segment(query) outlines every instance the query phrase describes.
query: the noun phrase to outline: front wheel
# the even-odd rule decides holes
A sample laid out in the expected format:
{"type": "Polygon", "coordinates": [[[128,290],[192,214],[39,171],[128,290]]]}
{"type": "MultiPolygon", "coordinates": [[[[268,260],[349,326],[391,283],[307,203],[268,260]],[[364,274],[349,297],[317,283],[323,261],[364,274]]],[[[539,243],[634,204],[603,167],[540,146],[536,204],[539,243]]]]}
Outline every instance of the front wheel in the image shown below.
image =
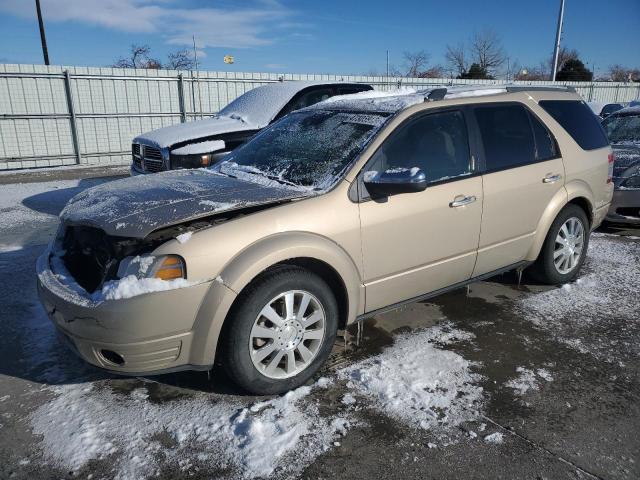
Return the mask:
{"type": "Polygon", "coordinates": [[[570,203],[559,213],[550,228],[538,258],[532,267],[531,272],[535,278],[544,283],[555,285],[567,283],[575,279],[585,259],[588,247],[590,231],[588,219],[583,209],[570,203]]]}
{"type": "Polygon", "coordinates": [[[338,312],[337,303],[331,290],[324,280],[312,272],[296,266],[285,266],[264,274],[245,289],[236,301],[236,305],[227,320],[228,324],[224,337],[223,364],[229,376],[244,389],[255,394],[272,394],[281,393],[302,385],[314,374],[327,359],[335,341],[338,322],[338,312]]]}

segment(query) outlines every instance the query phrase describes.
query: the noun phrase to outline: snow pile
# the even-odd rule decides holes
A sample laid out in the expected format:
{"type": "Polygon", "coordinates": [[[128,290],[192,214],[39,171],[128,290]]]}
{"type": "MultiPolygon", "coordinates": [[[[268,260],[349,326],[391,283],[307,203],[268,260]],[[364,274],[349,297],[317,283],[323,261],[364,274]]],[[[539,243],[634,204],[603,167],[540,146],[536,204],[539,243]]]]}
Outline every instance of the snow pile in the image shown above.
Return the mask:
{"type": "Polygon", "coordinates": [[[206,154],[226,149],[225,148],[225,142],[222,140],[214,140],[212,141],[208,141],[195,143],[184,146],[174,150],[173,149],[171,153],[174,155],[185,155],[206,154]]]}
{"type": "Polygon", "coordinates": [[[494,444],[502,444],[504,440],[504,436],[503,434],[499,432],[495,432],[484,437],[484,441],[487,443],[494,444]]]}
{"type": "Polygon", "coordinates": [[[538,379],[542,379],[548,382],[553,380],[553,377],[549,371],[545,369],[538,369],[535,371],[522,367],[517,367],[515,371],[519,373],[518,377],[513,379],[506,383],[506,386],[512,388],[520,397],[530,390],[535,391],[539,390],[539,383],[538,379]]]}
{"type": "MultiPolygon", "coordinates": [[[[51,290],[59,296],[70,302],[87,307],[95,307],[105,300],[116,300],[129,298],[144,294],[165,291],[193,286],[201,282],[182,279],[164,280],[157,278],[140,278],[132,274],[127,275],[122,278],[105,282],[101,289],[90,294],[81,286],[75,280],[63,263],[61,256],[64,252],[57,252],[50,256],[51,271],[46,269],[39,273],[40,280],[51,290]]],[[[130,262],[139,264],[138,270],[142,276],[153,262],[153,257],[136,257],[130,262]]]]}
{"type": "Polygon", "coordinates": [[[635,355],[640,354],[640,347],[631,338],[631,332],[640,330],[640,302],[638,302],[638,287],[640,283],[640,243],[621,239],[609,235],[596,233],[591,236],[587,259],[580,276],[577,281],[559,288],[527,296],[518,301],[516,308],[523,317],[542,329],[549,330],[562,341],[583,352],[588,351],[597,356],[605,358],[611,357],[611,348],[614,347],[616,352],[627,351],[635,355]],[[621,343],[611,344],[602,344],[600,336],[595,333],[601,329],[615,332],[621,343]]]}
{"type": "Polygon", "coordinates": [[[125,299],[144,294],[172,290],[191,286],[196,284],[183,279],[164,280],[157,278],[139,278],[133,275],[129,275],[121,279],[106,282],[100,291],[94,292],[90,297],[95,301],[125,299]]]}
{"type": "Polygon", "coordinates": [[[199,463],[235,471],[234,478],[266,477],[276,470],[298,473],[318,455],[329,448],[350,425],[350,419],[341,416],[327,419],[320,416],[316,404],[305,400],[318,386],[302,387],[283,396],[250,405],[231,400],[217,401],[207,394],[199,394],[192,398],[160,403],[150,402],[144,389],[135,390],[125,397],[106,391],[99,391],[89,385],[68,385],[54,389],[59,395],[52,401],[42,406],[31,415],[31,424],[35,433],[42,435],[43,453],[48,460],[75,471],[92,460],[110,457],[114,470],[109,476],[122,479],[141,478],[158,475],[162,470],[159,457],[182,466],[184,471],[199,463]],[[168,442],[173,448],[165,448],[168,442]]]}
{"type": "Polygon", "coordinates": [[[395,344],[379,355],[341,370],[338,375],[348,381],[348,387],[355,389],[370,399],[378,409],[399,420],[418,428],[429,429],[444,425],[451,426],[475,418],[482,399],[482,387],[476,385],[481,376],[470,371],[472,364],[457,354],[440,348],[435,345],[447,345],[459,340],[469,340],[473,335],[452,328],[446,325],[440,325],[421,332],[399,337],[395,344]]]}

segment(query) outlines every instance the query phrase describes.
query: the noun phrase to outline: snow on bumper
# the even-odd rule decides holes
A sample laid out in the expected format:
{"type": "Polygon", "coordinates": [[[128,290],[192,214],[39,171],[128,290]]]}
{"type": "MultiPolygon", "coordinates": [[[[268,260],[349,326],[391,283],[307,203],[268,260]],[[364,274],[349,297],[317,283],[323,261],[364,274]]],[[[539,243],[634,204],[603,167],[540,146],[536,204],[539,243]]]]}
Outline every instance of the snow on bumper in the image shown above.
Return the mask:
{"type": "Polygon", "coordinates": [[[84,296],[61,282],[50,268],[50,252],[46,251],[37,261],[38,293],[42,304],[52,322],[80,357],[92,365],[125,374],[156,373],[167,370],[192,369],[203,369],[209,367],[203,360],[207,357],[206,352],[197,351],[191,346],[198,333],[198,314],[204,298],[211,295],[210,289],[224,290],[218,296],[228,295],[231,290],[217,282],[209,281],[178,289],[149,293],[124,299],[95,301],[84,296]],[[114,362],[113,358],[122,359],[122,362],[114,362]]]}

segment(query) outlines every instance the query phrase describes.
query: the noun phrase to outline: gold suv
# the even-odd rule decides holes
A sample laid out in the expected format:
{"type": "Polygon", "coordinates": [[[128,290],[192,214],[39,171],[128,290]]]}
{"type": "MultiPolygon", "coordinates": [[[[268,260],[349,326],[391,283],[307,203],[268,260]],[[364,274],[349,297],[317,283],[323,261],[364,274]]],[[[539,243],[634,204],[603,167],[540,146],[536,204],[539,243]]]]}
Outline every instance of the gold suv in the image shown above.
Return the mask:
{"type": "Polygon", "coordinates": [[[373,92],[338,97],[287,115],[209,169],[176,171],[112,182],[87,190],[70,201],[61,214],[59,233],[37,263],[40,298],[49,316],[75,351],[90,364],[123,374],[154,374],[184,369],[207,370],[220,363],[240,386],[256,394],[283,392],[307,381],[328,357],[339,329],[382,311],[450,290],[504,271],[529,267],[538,280],[555,285],[575,279],[586,256],[590,232],[601,223],[611,201],[613,157],[606,136],[587,105],[569,88],[507,86],[487,88],[437,88],[416,93],[389,95],[373,92]]]}

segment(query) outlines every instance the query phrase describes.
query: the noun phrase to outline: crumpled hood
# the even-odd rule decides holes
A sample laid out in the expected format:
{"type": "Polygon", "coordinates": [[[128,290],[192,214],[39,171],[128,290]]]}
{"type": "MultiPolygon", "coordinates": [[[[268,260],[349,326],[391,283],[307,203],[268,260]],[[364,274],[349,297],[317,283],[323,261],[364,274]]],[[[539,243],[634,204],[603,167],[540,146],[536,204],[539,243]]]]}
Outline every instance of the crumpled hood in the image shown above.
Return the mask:
{"type": "Polygon", "coordinates": [[[84,225],[100,228],[110,235],[126,237],[144,238],[154,230],[218,213],[295,198],[309,196],[314,193],[277,186],[263,185],[229,177],[206,170],[202,169],[163,172],[151,175],[132,177],[103,184],[86,190],[71,199],[59,216],[65,225],[84,225]]]}
{"type": "Polygon", "coordinates": [[[614,177],[614,184],[617,186],[629,175],[625,175],[626,171],[635,166],[640,166],[640,144],[634,144],[631,143],[627,144],[616,144],[612,145],[615,157],[613,178],[614,177]]]}
{"type": "Polygon", "coordinates": [[[257,130],[263,128],[267,125],[259,125],[243,121],[240,117],[231,117],[218,115],[210,118],[172,125],[144,133],[133,139],[133,143],[142,143],[146,145],[151,145],[160,148],[168,148],[178,143],[191,141],[219,134],[244,131],[257,130]]]}

